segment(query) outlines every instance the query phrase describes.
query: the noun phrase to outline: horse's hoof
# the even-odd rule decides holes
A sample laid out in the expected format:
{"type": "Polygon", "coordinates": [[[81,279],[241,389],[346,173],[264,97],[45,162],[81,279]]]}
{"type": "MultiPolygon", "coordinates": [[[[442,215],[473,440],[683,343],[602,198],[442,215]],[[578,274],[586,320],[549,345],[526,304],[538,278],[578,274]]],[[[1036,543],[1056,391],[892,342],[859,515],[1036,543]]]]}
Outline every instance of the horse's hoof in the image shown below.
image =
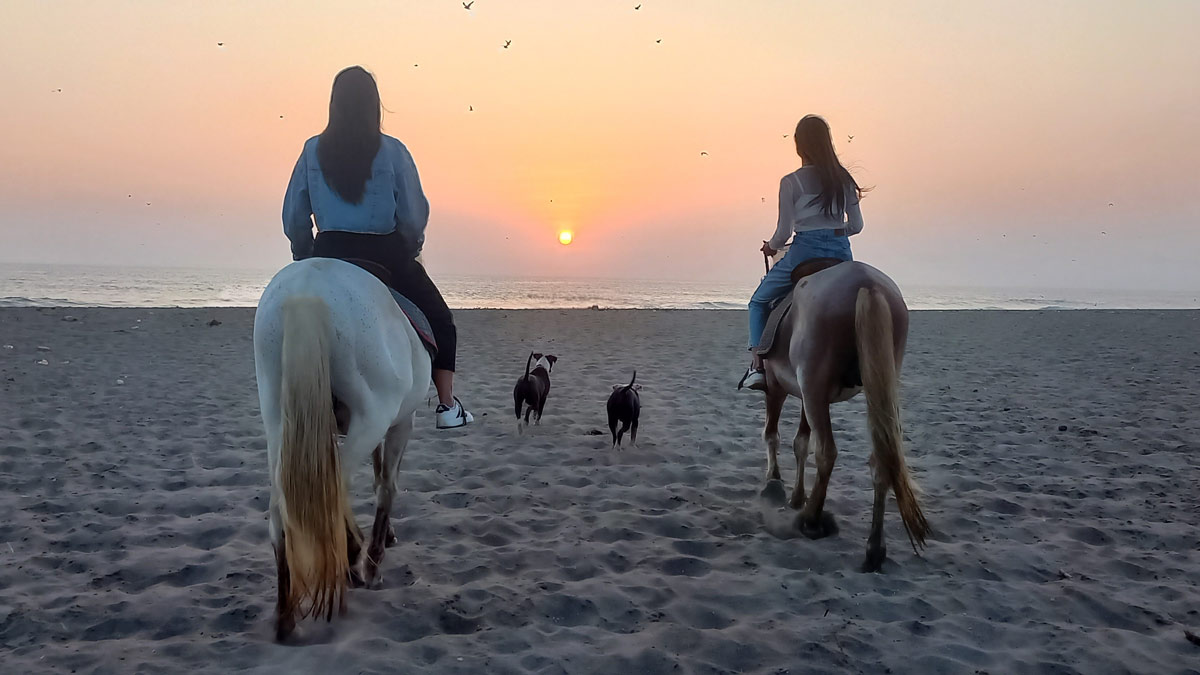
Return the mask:
{"type": "Polygon", "coordinates": [[[763,500],[773,505],[780,506],[785,502],[786,496],[782,481],[778,480],[769,480],[764,486],[759,494],[763,500]]]}
{"type": "Polygon", "coordinates": [[[350,588],[361,588],[365,586],[365,583],[361,574],[352,567],[348,573],[348,583],[350,588]]]}
{"type": "Polygon", "coordinates": [[[820,539],[837,533],[837,527],[832,515],[826,512],[823,512],[816,517],[811,519],[801,515],[797,517],[796,522],[797,527],[804,536],[810,539],[820,539]]]}
{"type": "Polygon", "coordinates": [[[276,622],[276,642],[284,642],[294,631],[296,624],[294,617],[289,616],[287,617],[277,617],[276,622]]]}
{"type": "Polygon", "coordinates": [[[393,546],[398,543],[398,539],[395,533],[394,529],[390,529],[385,539],[385,548],[389,548],[393,546]]]}
{"type": "Polygon", "coordinates": [[[861,571],[865,573],[878,573],[882,571],[882,567],[886,557],[886,548],[880,547],[881,548],[868,550],[861,571]]]}
{"type": "Polygon", "coordinates": [[[788,503],[790,508],[798,511],[802,509],[806,501],[805,495],[793,493],[788,503]]]}
{"type": "Polygon", "coordinates": [[[365,587],[370,590],[380,590],[383,586],[383,574],[377,570],[373,571],[368,570],[365,582],[365,587]]]}

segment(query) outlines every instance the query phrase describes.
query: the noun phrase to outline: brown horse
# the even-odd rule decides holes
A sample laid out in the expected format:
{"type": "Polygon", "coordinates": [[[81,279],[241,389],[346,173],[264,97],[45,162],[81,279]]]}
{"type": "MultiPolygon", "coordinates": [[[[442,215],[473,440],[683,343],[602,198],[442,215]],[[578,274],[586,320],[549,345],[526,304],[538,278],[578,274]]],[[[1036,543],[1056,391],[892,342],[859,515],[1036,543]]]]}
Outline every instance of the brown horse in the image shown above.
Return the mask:
{"type": "Polygon", "coordinates": [[[801,277],[792,292],[793,308],[780,324],[771,350],[766,355],[766,421],[763,435],[768,451],[767,480],[781,479],[778,465],[779,419],[788,395],[800,397],[803,407],[798,430],[793,443],[797,475],[790,502],[792,509],[800,509],[796,524],[805,537],[820,538],[832,533],[832,521],[822,513],[830,476],[837,456],[830,416],[830,404],[850,399],[865,390],[873,450],[869,462],[873,470],[874,498],[871,529],[863,571],[878,572],[887,555],[883,539],[883,518],[888,490],[893,490],[904,525],[914,550],[923,545],[929,527],[918,501],[918,491],[907,470],[902,443],[899,398],[899,376],[907,338],[908,310],[896,284],[880,270],[860,262],[818,263],[796,270],[801,277]],[[810,443],[816,460],[817,480],[810,495],[806,495],[804,473],[810,443]]]}

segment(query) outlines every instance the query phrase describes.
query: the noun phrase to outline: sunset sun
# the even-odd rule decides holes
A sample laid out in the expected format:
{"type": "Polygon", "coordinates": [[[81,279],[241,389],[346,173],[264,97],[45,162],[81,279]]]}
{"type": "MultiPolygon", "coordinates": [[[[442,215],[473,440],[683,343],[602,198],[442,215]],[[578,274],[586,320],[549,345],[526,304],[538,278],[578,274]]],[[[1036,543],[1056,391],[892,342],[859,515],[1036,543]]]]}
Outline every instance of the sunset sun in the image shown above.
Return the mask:
{"type": "Polygon", "coordinates": [[[558,240],[562,245],[566,246],[571,244],[573,240],[573,232],[566,230],[560,232],[558,236],[558,240]]]}

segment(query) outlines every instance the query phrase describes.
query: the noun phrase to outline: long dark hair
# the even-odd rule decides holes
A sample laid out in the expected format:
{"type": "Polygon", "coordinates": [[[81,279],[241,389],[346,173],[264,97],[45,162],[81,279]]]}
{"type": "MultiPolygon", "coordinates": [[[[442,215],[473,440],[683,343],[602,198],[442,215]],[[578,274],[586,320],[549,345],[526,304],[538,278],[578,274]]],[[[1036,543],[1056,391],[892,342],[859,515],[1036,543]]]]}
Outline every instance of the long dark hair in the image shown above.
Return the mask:
{"type": "Polygon", "coordinates": [[[833,147],[830,129],[826,121],[818,115],[807,115],[800,120],[796,127],[794,136],[797,152],[803,160],[817,171],[821,185],[821,192],[809,204],[819,203],[825,215],[831,218],[841,217],[845,212],[848,187],[853,187],[856,195],[860,198],[864,192],[840,162],[833,147]]]}
{"type": "Polygon", "coordinates": [[[329,110],[328,124],[319,137],[317,152],[320,167],[329,187],[345,201],[356,204],[362,202],[367,182],[371,177],[373,161],[381,144],[381,104],[375,78],[361,66],[351,66],[339,72],[333,81],[329,110]]]}

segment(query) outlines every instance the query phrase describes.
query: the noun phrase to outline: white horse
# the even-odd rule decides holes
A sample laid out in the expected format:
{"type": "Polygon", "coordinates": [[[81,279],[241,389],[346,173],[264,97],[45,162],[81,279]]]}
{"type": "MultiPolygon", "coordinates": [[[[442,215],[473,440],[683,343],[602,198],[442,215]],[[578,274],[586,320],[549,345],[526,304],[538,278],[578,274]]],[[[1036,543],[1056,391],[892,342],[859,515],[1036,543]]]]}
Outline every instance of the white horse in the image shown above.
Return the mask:
{"type": "Polygon", "coordinates": [[[254,326],[255,365],[261,412],[266,430],[271,481],[270,534],[279,573],[275,636],[282,641],[295,627],[297,616],[332,617],[334,604],[344,611],[347,582],[378,588],[382,580],[379,571],[385,546],[395,540],[388,518],[394,498],[396,472],[411,433],[415,411],[427,392],[432,362],[419,337],[385,285],[362,268],[342,260],[315,258],[289,264],[276,275],[261,295],[254,326]],[[370,543],[362,557],[361,534],[347,500],[349,472],[373,454],[377,508],[370,543]],[[337,438],[339,430],[346,435],[339,449],[337,438]]]}

